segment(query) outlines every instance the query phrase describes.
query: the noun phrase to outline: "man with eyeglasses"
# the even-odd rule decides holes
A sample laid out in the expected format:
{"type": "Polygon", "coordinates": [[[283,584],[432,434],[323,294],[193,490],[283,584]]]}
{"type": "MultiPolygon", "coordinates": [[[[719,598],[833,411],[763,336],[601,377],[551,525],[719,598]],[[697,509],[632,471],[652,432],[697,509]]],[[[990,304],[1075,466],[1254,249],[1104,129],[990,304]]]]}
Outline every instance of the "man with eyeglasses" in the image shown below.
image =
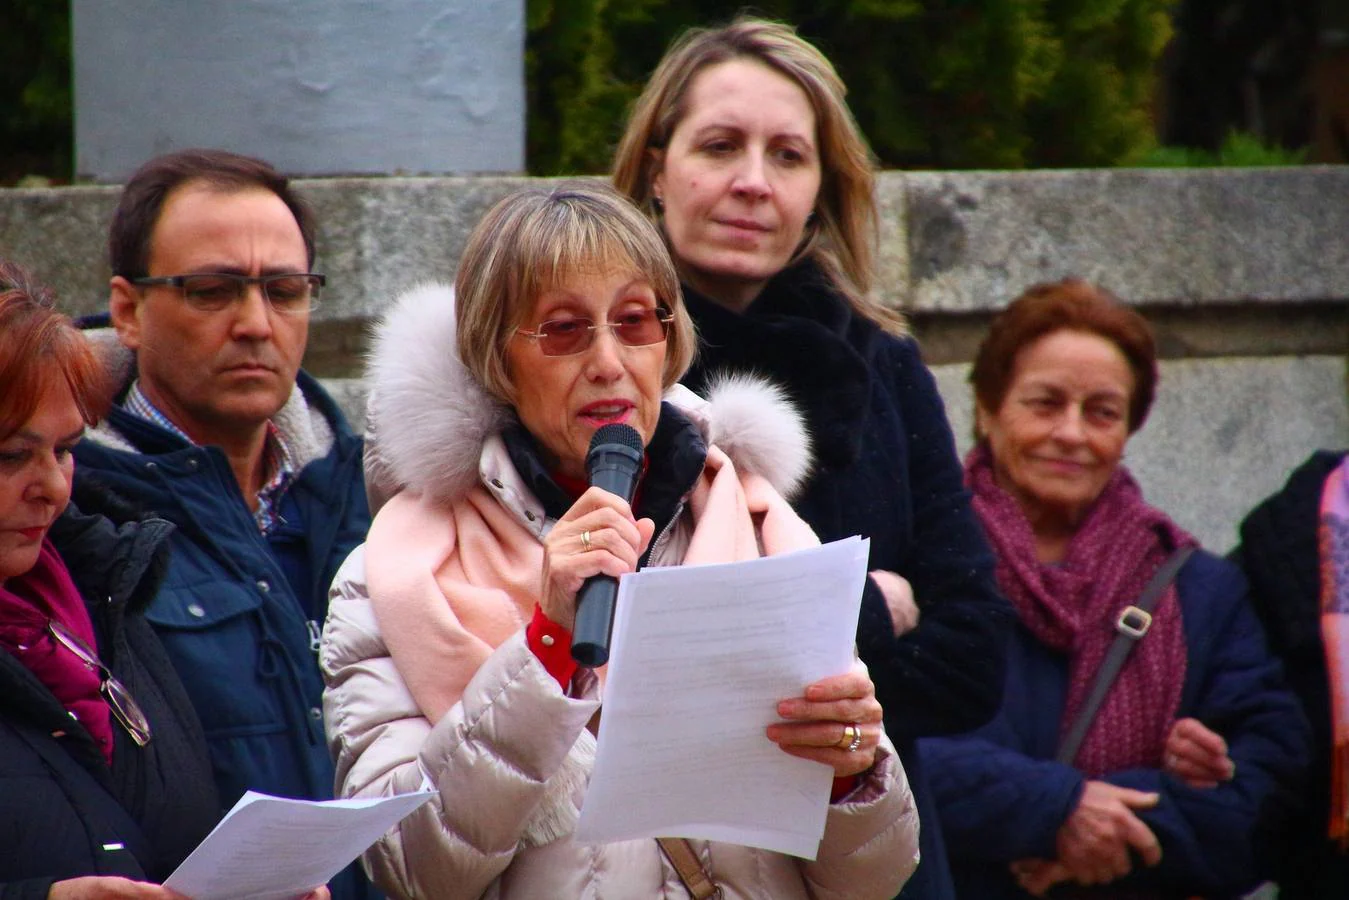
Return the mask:
{"type": "MultiPolygon", "coordinates": [[[[203,721],[222,802],[230,806],[247,788],[291,798],[331,798],[334,772],[323,729],[317,647],[332,576],[351,549],[363,540],[370,520],[362,476],[362,442],[318,383],[300,370],[310,318],[326,279],[312,271],[315,256],[313,215],[286,179],[265,162],[218,150],[187,150],[153,158],[135,173],[124,188],[109,232],[111,332],[102,331],[119,389],[112,413],[75,449],[80,477],[98,479],[175,524],[169,575],[148,613],[203,721]]],[[[332,884],[335,898],[364,896],[369,887],[353,879],[332,884]]]]}

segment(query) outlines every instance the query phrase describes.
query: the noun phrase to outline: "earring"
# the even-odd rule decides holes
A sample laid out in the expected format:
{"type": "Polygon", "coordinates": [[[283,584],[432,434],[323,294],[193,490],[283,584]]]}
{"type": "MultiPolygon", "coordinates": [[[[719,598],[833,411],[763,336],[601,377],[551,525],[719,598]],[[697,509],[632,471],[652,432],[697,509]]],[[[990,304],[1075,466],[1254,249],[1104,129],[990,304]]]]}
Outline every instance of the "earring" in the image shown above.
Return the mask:
{"type": "Polygon", "coordinates": [[[808,227],[815,227],[818,223],[818,215],[816,211],[812,210],[808,215],[805,224],[808,227]]]}
{"type": "Polygon", "coordinates": [[[652,195],[651,202],[653,207],[657,214],[663,214],[664,208],[663,199],[658,196],[652,195]]]}

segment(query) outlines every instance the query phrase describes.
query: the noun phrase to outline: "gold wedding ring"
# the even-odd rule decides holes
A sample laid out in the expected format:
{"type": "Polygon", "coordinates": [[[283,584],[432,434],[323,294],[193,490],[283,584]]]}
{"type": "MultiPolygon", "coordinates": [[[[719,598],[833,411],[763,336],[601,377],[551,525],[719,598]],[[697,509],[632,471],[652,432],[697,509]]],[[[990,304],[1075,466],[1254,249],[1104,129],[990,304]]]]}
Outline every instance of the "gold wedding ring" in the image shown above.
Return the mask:
{"type": "Polygon", "coordinates": [[[862,733],[859,726],[855,723],[845,724],[842,735],[842,737],[836,745],[838,748],[850,753],[858,750],[862,742],[862,733]]]}
{"type": "Polygon", "coordinates": [[[590,552],[592,548],[591,534],[589,530],[583,530],[581,537],[581,541],[584,552],[590,552]]]}

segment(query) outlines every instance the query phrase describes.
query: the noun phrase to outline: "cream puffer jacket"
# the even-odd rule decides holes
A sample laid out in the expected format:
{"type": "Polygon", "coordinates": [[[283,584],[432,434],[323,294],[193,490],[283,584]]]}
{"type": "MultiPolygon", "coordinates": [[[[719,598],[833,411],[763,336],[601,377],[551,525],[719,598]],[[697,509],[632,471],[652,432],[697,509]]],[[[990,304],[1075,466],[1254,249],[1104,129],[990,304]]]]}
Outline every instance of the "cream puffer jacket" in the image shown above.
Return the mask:
{"type": "MultiPolygon", "coordinates": [[[[321,651],[327,732],[336,761],[339,797],[382,796],[432,787],[436,796],[373,846],[362,859],[377,884],[391,896],[434,898],[684,898],[688,894],[654,839],[585,846],[572,839],[596,743],[587,725],[599,709],[600,675],[580,669],[565,693],[530,650],[523,635],[539,590],[543,537],[553,525],[516,470],[498,433],[505,418],[454,358],[452,297],[447,289],[430,287],[401,298],[378,330],[372,368],[379,461],[391,498],[378,515],[367,542],[348,559],[334,583],[321,651]],[[430,402],[442,415],[418,414],[430,402]]],[[[750,552],[789,549],[815,540],[779,494],[801,482],[809,462],[798,418],[769,387],[740,384],[708,403],[681,391],[667,398],[711,440],[704,472],[649,564],[675,564],[699,555],[698,547],[744,545],[747,525],[750,552]]],[[[727,898],[891,898],[917,865],[917,815],[901,764],[887,739],[857,789],[828,811],[825,834],[814,862],[726,843],[690,841],[727,898]]]]}

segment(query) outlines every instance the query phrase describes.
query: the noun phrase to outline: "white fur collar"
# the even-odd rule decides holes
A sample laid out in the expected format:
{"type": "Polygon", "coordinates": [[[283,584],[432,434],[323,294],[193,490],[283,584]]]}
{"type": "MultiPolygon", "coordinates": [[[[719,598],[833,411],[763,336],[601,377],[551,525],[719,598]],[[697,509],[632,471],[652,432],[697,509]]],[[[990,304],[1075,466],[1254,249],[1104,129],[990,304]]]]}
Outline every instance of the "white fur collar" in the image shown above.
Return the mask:
{"type": "MultiPolygon", "coordinates": [[[[444,284],[426,284],[399,295],[374,330],[366,377],[369,386],[368,433],[378,459],[368,460],[367,473],[430,497],[452,502],[475,485],[483,443],[509,420],[510,410],[487,393],[457,357],[453,290],[444,284]]],[[[678,406],[704,432],[705,439],[723,449],[739,469],[763,475],[783,496],[790,497],[803,485],[811,466],[810,440],[801,416],[776,385],[754,376],[738,375],[715,379],[706,401],[677,385],[664,398],[678,406]]]]}

